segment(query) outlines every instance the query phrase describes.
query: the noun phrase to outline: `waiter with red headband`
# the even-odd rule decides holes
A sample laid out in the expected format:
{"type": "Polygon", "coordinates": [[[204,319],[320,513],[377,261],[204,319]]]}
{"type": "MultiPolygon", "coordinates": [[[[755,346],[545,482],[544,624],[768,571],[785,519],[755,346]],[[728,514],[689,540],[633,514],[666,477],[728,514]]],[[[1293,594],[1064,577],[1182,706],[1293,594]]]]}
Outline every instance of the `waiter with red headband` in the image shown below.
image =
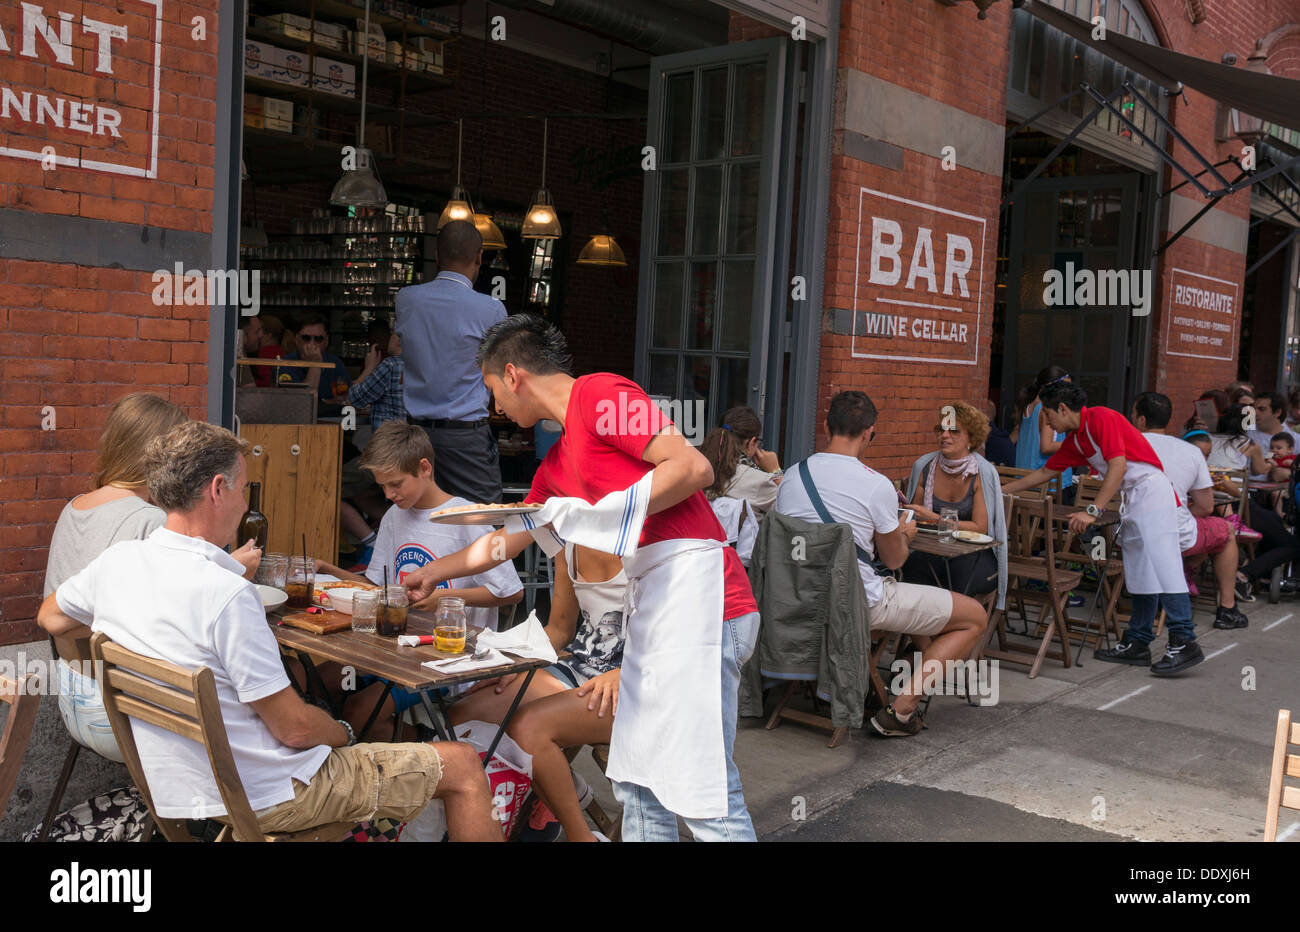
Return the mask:
{"type": "Polygon", "coordinates": [[[1178,497],[1150,443],[1119,412],[1103,407],[1087,407],[1084,389],[1067,381],[1046,385],[1040,393],[1045,417],[1053,430],[1069,434],[1044,466],[1002,488],[1009,494],[1044,483],[1072,467],[1089,467],[1104,479],[1096,501],[1084,511],[1070,515],[1070,529],[1078,534],[1094,523],[1117,492],[1121,492],[1121,537],[1125,582],[1133,601],[1132,617],[1123,638],[1115,647],[1094,651],[1094,657],[1101,661],[1148,666],[1154,676],[1174,676],[1203,661],[1205,656],[1196,640],[1190,602],[1181,557],[1177,519],[1178,497]],[[1153,664],[1150,649],[1157,603],[1165,608],[1169,635],[1165,655],[1153,664]]]}

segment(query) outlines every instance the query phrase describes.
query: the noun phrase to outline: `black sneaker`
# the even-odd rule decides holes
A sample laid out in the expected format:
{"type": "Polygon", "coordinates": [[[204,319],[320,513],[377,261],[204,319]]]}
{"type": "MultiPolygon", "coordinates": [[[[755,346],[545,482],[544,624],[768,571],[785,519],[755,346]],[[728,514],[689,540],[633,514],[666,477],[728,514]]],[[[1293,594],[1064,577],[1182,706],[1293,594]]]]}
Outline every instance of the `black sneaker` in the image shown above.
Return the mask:
{"type": "Polygon", "coordinates": [[[1121,640],[1112,648],[1094,650],[1093,658],[1098,661],[1145,666],[1151,664],[1151,654],[1148,646],[1135,641],[1121,640]]]}
{"type": "Polygon", "coordinates": [[[1248,627],[1248,617],[1235,607],[1227,608],[1220,606],[1217,611],[1213,624],[1214,628],[1222,630],[1233,630],[1248,627]]]}
{"type": "Polygon", "coordinates": [[[1202,650],[1196,640],[1184,642],[1177,641],[1171,636],[1167,645],[1165,655],[1158,661],[1151,666],[1150,671],[1154,676],[1174,676],[1202,662],[1205,658],[1202,650]]]}
{"type": "Polygon", "coordinates": [[[1252,602],[1256,600],[1253,591],[1254,585],[1253,580],[1237,578],[1235,585],[1235,592],[1238,600],[1244,602],[1252,602]]]}
{"type": "Polygon", "coordinates": [[[925,727],[919,709],[913,712],[907,722],[900,721],[895,712],[892,704],[880,710],[870,719],[870,724],[877,733],[885,737],[898,736],[915,736],[925,727]]]}

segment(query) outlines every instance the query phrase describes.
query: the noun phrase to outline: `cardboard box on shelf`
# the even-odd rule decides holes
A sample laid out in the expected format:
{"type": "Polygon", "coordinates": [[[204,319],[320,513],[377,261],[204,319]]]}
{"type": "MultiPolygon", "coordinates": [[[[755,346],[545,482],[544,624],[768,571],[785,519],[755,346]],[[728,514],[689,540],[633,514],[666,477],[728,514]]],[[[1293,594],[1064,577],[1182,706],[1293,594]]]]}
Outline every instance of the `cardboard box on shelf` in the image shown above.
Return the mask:
{"type": "Polygon", "coordinates": [[[387,52],[386,62],[395,67],[403,67],[405,59],[406,50],[401,42],[391,41],[386,44],[387,52]]]}
{"type": "Polygon", "coordinates": [[[263,97],[259,95],[245,92],[244,97],[243,113],[246,115],[251,114],[259,114],[263,113],[263,97]]]}
{"type": "Polygon", "coordinates": [[[246,75],[272,80],[276,80],[275,75],[276,66],[281,61],[280,55],[281,50],[274,46],[258,41],[246,40],[244,44],[244,70],[246,75]]]}
{"type": "Polygon", "coordinates": [[[306,51],[277,49],[280,56],[279,64],[276,70],[276,75],[273,79],[293,86],[304,87],[312,86],[310,56],[306,51]]]}
{"type": "Polygon", "coordinates": [[[255,24],[256,28],[263,29],[302,41],[311,41],[312,23],[311,19],[285,13],[281,13],[266,17],[257,17],[255,24]]]}
{"type": "Polygon", "coordinates": [[[431,37],[416,37],[415,42],[415,48],[418,53],[426,71],[442,74],[444,70],[444,62],[445,42],[431,37]]]}
{"type": "Polygon", "coordinates": [[[318,24],[318,29],[314,34],[314,44],[321,48],[336,51],[344,51],[344,38],[332,35],[319,31],[319,26],[324,24],[318,24]]]}
{"type": "Polygon", "coordinates": [[[357,30],[351,33],[351,52],[356,55],[363,55],[363,46],[368,48],[367,54],[374,60],[382,63],[386,61],[387,53],[385,36],[382,27],[378,24],[371,21],[368,44],[363,38],[365,25],[364,20],[357,20],[357,30]]]}
{"type": "Polygon", "coordinates": [[[313,87],[318,90],[354,99],[357,97],[356,67],[349,63],[343,63],[325,58],[317,57],[315,61],[315,71],[313,81],[313,87]]]}
{"type": "Polygon", "coordinates": [[[292,101],[266,96],[263,100],[263,120],[265,129],[289,133],[294,132],[294,106],[292,101]]]}
{"type": "Polygon", "coordinates": [[[315,22],[314,28],[318,41],[321,36],[326,36],[332,39],[337,40],[341,43],[345,38],[348,31],[345,26],[336,23],[319,21],[315,22]]]}

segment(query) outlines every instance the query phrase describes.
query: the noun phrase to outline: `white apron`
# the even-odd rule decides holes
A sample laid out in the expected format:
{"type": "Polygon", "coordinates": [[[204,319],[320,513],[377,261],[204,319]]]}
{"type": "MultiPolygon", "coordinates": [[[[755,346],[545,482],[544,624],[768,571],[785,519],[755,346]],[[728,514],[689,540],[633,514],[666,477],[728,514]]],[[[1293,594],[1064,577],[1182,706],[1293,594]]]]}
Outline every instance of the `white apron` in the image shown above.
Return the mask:
{"type": "Polygon", "coordinates": [[[724,587],[723,543],[715,540],[678,539],[646,544],[624,561],[627,575],[626,618],[627,636],[621,669],[618,711],[614,721],[606,774],[609,779],[648,787],[669,811],[687,818],[721,818],[727,815],[727,782],[721,701],[721,669],[724,587]]]}
{"type": "MultiPolygon", "coordinates": [[[[1119,536],[1125,573],[1125,587],[1134,594],[1180,593],[1188,591],[1182,563],[1177,512],[1178,495],[1164,472],[1147,463],[1129,461],[1121,490],[1121,522],[1119,536]]],[[[1084,431],[1095,451],[1088,459],[1091,466],[1104,478],[1107,473],[1107,463],[1089,432],[1084,431]]]]}

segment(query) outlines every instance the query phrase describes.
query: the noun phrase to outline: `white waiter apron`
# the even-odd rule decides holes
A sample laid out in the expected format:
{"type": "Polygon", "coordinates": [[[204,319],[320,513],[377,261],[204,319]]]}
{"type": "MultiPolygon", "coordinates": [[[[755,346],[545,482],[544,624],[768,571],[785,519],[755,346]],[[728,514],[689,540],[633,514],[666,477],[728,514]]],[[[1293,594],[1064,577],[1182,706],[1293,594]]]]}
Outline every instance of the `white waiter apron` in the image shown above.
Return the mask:
{"type": "Polygon", "coordinates": [[[626,641],[621,669],[618,710],[614,720],[606,775],[609,779],[648,787],[668,810],[687,818],[721,818],[727,815],[727,783],[721,700],[721,667],[724,588],[723,542],[714,540],[677,539],[642,545],[624,564],[629,583],[626,598],[626,641]]]}
{"type": "MultiPolygon", "coordinates": [[[[1132,594],[1188,593],[1182,562],[1177,515],[1178,497],[1170,481],[1163,471],[1150,464],[1129,460],[1121,489],[1121,521],[1119,537],[1121,544],[1126,586],[1132,594]]],[[[1107,463],[1089,432],[1084,431],[1095,451],[1088,458],[1089,464],[1104,478],[1107,474],[1107,463]]]]}

